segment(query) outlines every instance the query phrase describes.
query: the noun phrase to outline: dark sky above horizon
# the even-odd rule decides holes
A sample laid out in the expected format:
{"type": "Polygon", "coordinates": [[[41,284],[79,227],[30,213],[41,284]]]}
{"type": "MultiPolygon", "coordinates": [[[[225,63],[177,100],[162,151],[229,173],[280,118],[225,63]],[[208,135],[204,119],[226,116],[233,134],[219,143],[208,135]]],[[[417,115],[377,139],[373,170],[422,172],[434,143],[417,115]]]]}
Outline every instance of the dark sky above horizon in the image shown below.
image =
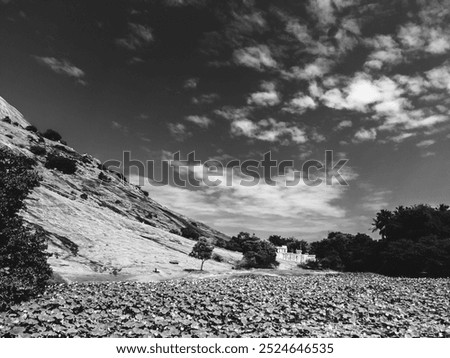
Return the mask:
{"type": "MultiPolygon", "coordinates": [[[[20,110],[29,121],[41,129],[56,128],[77,151],[90,153],[103,161],[120,158],[126,149],[138,160],[161,160],[178,151],[185,155],[194,149],[199,160],[260,159],[268,150],[276,160],[295,160],[297,171],[306,159],[324,160],[325,150],[333,150],[335,158],[349,159],[344,174],[350,186],[270,186],[261,180],[255,187],[231,186],[188,188],[147,186],[153,199],[229,234],[244,230],[264,236],[272,234],[290,235],[307,239],[321,239],[328,231],[361,232],[369,233],[372,219],[379,209],[419,203],[450,203],[450,1],[369,1],[365,0],[253,1],[164,0],[158,1],[73,1],[0,0],[0,95],[20,110]]],[[[227,173],[235,179],[242,178],[240,173],[227,173]]],[[[192,175],[201,176],[199,166],[192,175]]],[[[280,174],[276,179],[281,182],[286,177],[280,174]]]]}

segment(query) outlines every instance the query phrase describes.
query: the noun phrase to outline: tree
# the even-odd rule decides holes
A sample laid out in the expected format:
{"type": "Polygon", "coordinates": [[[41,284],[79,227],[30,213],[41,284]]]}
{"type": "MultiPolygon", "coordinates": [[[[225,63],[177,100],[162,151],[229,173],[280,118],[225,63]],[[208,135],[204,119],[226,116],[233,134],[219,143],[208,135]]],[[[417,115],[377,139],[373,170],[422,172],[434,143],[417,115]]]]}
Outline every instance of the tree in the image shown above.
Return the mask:
{"type": "Polygon", "coordinates": [[[296,250],[301,250],[302,253],[305,253],[309,251],[309,243],[304,240],[299,240],[293,237],[285,238],[278,235],[271,235],[268,239],[269,242],[276,246],[287,246],[287,251],[295,254],[296,250]]]}
{"type": "Polygon", "coordinates": [[[376,218],[374,219],[373,220],[373,224],[371,224],[375,227],[373,228],[372,232],[374,232],[378,230],[383,240],[386,236],[387,227],[392,217],[392,212],[382,209],[384,210],[382,210],[376,214],[376,218]]]}
{"type": "Polygon", "coordinates": [[[298,250],[299,250],[304,254],[308,252],[309,252],[309,244],[307,241],[303,240],[299,240],[292,238],[290,239],[292,239],[289,243],[288,241],[287,248],[288,252],[292,252],[294,253],[298,250]]]}
{"type": "Polygon", "coordinates": [[[209,259],[211,259],[214,247],[213,245],[209,243],[207,239],[203,237],[201,237],[194,246],[191,253],[190,252],[189,256],[202,260],[201,266],[200,270],[203,271],[203,266],[205,261],[209,259]]]}
{"type": "Polygon", "coordinates": [[[39,177],[32,169],[34,161],[26,157],[16,155],[8,149],[0,147],[0,310],[5,308],[12,303],[19,302],[43,291],[52,272],[47,260],[49,255],[46,251],[47,246],[43,233],[38,230],[32,230],[24,225],[23,219],[18,215],[19,211],[25,207],[24,200],[35,186],[39,185],[39,177]]]}
{"type": "Polygon", "coordinates": [[[277,251],[275,246],[271,243],[253,236],[252,240],[248,240],[245,244],[243,248],[243,255],[246,262],[247,267],[266,268],[270,268],[278,265],[276,258],[277,251]]]}

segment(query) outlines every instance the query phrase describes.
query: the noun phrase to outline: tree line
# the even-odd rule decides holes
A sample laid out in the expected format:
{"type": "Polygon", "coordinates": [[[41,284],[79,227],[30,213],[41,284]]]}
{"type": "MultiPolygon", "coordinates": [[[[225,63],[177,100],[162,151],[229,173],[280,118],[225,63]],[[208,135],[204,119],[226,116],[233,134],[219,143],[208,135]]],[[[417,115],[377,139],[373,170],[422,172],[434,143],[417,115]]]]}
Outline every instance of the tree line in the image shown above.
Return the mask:
{"type": "Polygon", "coordinates": [[[386,210],[379,211],[373,221],[373,232],[379,232],[380,240],[374,240],[368,235],[359,233],[355,235],[339,232],[332,232],[323,240],[311,243],[310,250],[318,259],[318,264],[325,268],[344,271],[374,272],[392,276],[402,276],[417,277],[421,276],[434,277],[450,277],[450,213],[449,206],[444,204],[434,207],[424,204],[420,204],[407,207],[401,206],[392,211],[386,210]]]}

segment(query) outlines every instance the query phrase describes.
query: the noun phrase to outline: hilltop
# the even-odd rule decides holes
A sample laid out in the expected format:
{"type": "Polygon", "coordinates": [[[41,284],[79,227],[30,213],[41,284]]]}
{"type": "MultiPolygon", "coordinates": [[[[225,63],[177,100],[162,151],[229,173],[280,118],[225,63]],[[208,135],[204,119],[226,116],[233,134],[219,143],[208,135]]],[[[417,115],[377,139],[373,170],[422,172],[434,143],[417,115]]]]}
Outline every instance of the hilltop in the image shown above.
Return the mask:
{"type": "MultiPolygon", "coordinates": [[[[199,261],[188,256],[195,242],[173,233],[183,228],[188,228],[213,240],[219,239],[228,240],[227,236],[200,222],[191,219],[177,213],[151,199],[140,187],[130,183],[119,173],[104,168],[101,161],[88,154],[81,154],[61,141],[54,141],[43,137],[24,117],[19,111],[0,97],[0,144],[35,160],[35,169],[42,178],[41,184],[26,201],[27,208],[22,215],[28,224],[43,229],[48,239],[49,250],[53,255],[48,259],[54,271],[69,281],[92,280],[157,280],[185,275],[187,270],[199,268],[199,261]],[[58,170],[46,168],[45,164],[49,155],[67,158],[76,163],[76,173],[65,174],[58,170]],[[155,268],[160,272],[153,272],[155,268]]],[[[209,261],[204,267],[211,272],[222,272],[231,270],[233,262],[240,258],[240,254],[217,248],[214,251],[223,257],[223,262],[209,261]]]]}

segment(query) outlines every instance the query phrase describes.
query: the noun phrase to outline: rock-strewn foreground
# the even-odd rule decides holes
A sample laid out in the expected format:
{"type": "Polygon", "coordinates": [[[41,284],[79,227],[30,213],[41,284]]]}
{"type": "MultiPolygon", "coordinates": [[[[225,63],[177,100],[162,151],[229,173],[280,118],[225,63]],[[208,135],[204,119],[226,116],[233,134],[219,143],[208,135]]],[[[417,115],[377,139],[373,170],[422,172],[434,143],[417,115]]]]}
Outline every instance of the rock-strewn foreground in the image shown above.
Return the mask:
{"type": "MultiPolygon", "coordinates": [[[[36,160],[36,170],[42,177],[41,185],[35,189],[26,202],[27,208],[22,214],[25,220],[30,224],[41,228],[46,232],[50,251],[53,255],[49,260],[53,270],[68,281],[117,279],[128,280],[152,281],[182,276],[186,274],[185,269],[195,269],[199,267],[199,261],[188,256],[195,242],[168,232],[172,229],[178,230],[183,227],[189,227],[206,237],[228,239],[225,235],[201,223],[174,212],[151,199],[140,187],[123,181],[117,173],[104,169],[99,160],[87,154],[80,154],[72,148],[62,143],[49,140],[34,132],[26,129],[29,124],[18,110],[13,107],[0,97],[0,145],[32,158],[36,160]],[[75,174],[64,174],[57,170],[45,168],[46,155],[35,155],[30,150],[32,146],[44,147],[47,152],[75,160],[78,168],[75,174]],[[11,123],[2,120],[8,116],[11,123]],[[152,273],[156,267],[160,273],[152,273]],[[100,174],[107,180],[99,179],[100,174]]],[[[208,261],[207,270],[214,272],[230,271],[232,265],[241,255],[221,249],[214,250],[224,258],[223,262],[208,261]]]]}
{"type": "Polygon", "coordinates": [[[423,337],[450,337],[450,279],[430,279],[390,278],[369,274],[344,274],[342,275],[283,277],[247,275],[223,279],[211,278],[196,280],[173,280],[157,283],[117,282],[58,285],[51,287],[43,296],[26,303],[14,306],[9,312],[0,314],[0,335],[4,337],[220,337],[423,337]]]}

